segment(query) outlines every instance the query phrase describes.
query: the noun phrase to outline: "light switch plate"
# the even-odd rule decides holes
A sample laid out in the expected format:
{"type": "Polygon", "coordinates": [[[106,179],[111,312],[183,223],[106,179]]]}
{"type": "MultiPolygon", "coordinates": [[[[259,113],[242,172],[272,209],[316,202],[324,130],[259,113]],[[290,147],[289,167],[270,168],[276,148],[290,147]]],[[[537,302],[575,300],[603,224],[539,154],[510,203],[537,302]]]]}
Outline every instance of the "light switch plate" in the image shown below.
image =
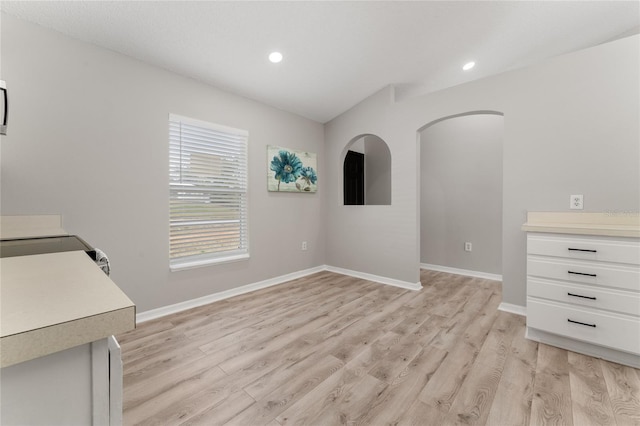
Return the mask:
{"type": "Polygon", "coordinates": [[[570,209],[577,209],[582,210],[584,207],[583,198],[583,194],[578,194],[580,195],[570,195],[570,209]]]}

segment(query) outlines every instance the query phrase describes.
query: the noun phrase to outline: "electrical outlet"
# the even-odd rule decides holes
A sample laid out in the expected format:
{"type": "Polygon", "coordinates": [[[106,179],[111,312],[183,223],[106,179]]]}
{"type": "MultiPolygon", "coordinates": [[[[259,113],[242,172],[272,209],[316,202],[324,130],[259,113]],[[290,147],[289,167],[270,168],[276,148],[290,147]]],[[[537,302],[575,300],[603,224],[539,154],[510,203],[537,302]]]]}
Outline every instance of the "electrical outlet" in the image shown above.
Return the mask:
{"type": "Polygon", "coordinates": [[[472,243],[470,242],[465,242],[464,249],[465,251],[470,252],[472,251],[472,243]]]}
{"type": "Polygon", "coordinates": [[[579,194],[580,195],[570,195],[570,209],[577,209],[582,210],[584,207],[583,199],[583,195],[579,194]]]}
{"type": "Polygon", "coordinates": [[[301,249],[302,251],[306,251],[307,249],[307,242],[305,241],[303,241],[301,245],[301,249]]]}

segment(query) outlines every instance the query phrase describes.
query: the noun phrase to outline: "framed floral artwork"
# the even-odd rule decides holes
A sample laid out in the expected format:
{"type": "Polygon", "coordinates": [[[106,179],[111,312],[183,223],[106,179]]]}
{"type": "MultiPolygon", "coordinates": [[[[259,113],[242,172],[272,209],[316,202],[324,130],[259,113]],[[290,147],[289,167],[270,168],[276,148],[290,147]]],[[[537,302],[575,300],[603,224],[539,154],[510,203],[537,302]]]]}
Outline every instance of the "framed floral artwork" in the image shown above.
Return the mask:
{"type": "Polygon", "coordinates": [[[267,179],[268,187],[268,191],[277,192],[290,192],[313,193],[317,192],[317,157],[316,153],[303,152],[276,146],[267,146],[268,175],[267,179]]]}

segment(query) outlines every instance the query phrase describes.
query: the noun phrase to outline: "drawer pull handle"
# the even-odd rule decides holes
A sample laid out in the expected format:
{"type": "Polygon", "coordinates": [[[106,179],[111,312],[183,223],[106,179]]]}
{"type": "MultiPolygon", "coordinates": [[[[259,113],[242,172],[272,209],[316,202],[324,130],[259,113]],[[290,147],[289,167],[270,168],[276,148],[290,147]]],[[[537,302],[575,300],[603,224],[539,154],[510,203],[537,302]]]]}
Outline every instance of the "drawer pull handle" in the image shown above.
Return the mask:
{"type": "Polygon", "coordinates": [[[595,277],[598,275],[594,274],[585,273],[570,271],[568,271],[569,274],[585,276],[595,277]]]}
{"type": "Polygon", "coordinates": [[[577,324],[591,327],[596,328],[596,324],[592,324],[576,321],[570,319],[566,320],[571,323],[573,323],[577,324]]]}
{"type": "Polygon", "coordinates": [[[581,298],[593,300],[596,300],[596,297],[585,296],[581,295],[575,294],[568,292],[568,296],[578,297],[581,298]]]}
{"type": "Polygon", "coordinates": [[[573,251],[586,252],[596,253],[597,251],[598,250],[590,249],[582,249],[572,248],[568,248],[569,251],[573,251]]]}

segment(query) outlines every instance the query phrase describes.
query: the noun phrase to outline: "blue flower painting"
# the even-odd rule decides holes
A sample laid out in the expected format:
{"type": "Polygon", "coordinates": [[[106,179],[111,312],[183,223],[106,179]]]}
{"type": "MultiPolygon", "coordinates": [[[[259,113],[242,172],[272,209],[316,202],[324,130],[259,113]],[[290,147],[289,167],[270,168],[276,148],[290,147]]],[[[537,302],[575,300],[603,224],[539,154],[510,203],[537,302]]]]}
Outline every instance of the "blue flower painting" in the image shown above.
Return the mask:
{"type": "Polygon", "coordinates": [[[268,174],[268,190],[279,192],[305,192],[312,193],[317,191],[317,158],[315,153],[304,152],[273,146],[269,146],[267,150],[268,154],[269,173],[268,174]]]}
{"type": "Polygon", "coordinates": [[[275,172],[274,178],[280,182],[289,183],[295,182],[301,174],[303,167],[302,163],[295,153],[284,150],[280,150],[278,155],[274,156],[271,162],[271,170],[275,172]]]}
{"type": "Polygon", "coordinates": [[[311,167],[305,167],[301,170],[300,174],[303,179],[309,184],[313,183],[314,185],[317,181],[317,176],[315,170],[311,167]]]}

